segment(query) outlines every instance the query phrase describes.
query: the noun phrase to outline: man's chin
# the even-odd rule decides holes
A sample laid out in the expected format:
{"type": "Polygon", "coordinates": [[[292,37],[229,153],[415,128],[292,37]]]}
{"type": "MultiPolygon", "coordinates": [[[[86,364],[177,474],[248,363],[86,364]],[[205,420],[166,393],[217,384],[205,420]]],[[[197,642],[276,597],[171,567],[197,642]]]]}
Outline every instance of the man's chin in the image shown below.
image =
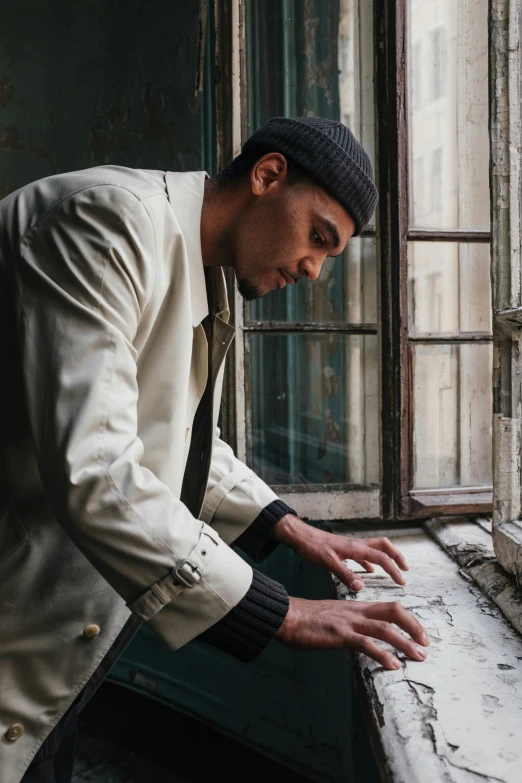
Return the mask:
{"type": "Polygon", "coordinates": [[[262,291],[259,287],[252,283],[248,280],[243,278],[237,280],[237,287],[239,292],[243,298],[247,301],[251,301],[262,297],[267,291],[262,291]]]}

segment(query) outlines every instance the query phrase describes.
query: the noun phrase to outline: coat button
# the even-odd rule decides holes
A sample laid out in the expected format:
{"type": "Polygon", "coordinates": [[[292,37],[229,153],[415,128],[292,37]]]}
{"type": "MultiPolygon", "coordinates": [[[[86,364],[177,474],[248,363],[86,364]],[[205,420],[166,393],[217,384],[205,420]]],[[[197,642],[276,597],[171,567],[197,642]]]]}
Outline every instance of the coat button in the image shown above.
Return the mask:
{"type": "Polygon", "coordinates": [[[91,624],[84,627],[83,634],[84,638],[88,639],[92,639],[99,635],[101,631],[100,627],[95,624],[91,624]]]}
{"type": "Polygon", "coordinates": [[[7,730],[4,735],[5,739],[9,742],[14,742],[20,738],[24,732],[24,728],[22,724],[18,723],[13,723],[7,730]]]}

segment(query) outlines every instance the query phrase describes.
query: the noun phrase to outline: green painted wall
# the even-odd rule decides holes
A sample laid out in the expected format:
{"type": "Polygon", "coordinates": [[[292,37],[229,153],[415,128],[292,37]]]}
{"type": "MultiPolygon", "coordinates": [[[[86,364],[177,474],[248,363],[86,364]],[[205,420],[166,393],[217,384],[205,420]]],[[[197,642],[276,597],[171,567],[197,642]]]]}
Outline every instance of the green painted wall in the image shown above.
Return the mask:
{"type": "Polygon", "coordinates": [[[206,108],[202,94],[195,95],[198,46],[198,0],[169,1],[165,0],[128,0],[124,3],[89,0],[83,3],[73,3],[67,0],[18,0],[3,14],[0,38],[0,194],[4,195],[28,182],[54,173],[108,163],[139,167],[178,170],[201,169],[211,147],[211,138],[202,132],[206,108]]]}

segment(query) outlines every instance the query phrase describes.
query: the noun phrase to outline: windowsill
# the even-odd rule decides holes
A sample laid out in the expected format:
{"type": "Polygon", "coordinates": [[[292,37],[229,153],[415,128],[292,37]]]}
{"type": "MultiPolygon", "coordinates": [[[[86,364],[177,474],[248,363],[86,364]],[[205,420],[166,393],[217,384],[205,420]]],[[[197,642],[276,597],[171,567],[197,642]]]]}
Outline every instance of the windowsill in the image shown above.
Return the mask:
{"type": "Polygon", "coordinates": [[[492,514],[492,491],[487,492],[451,493],[444,494],[440,493],[424,493],[412,494],[403,500],[403,504],[407,514],[421,514],[425,512],[431,514],[452,515],[464,513],[483,514],[492,514]]]}
{"type": "MultiPolygon", "coordinates": [[[[481,584],[495,599],[519,608],[512,616],[520,619],[521,599],[515,597],[511,581],[494,560],[487,525],[457,519],[429,521],[424,528],[401,528],[383,531],[404,553],[410,566],[407,587],[398,587],[381,571],[365,576],[366,586],[361,597],[368,601],[398,600],[421,620],[432,640],[425,663],[403,660],[403,668],[397,672],[385,671],[364,655],[356,655],[355,669],[363,702],[370,719],[374,748],[384,781],[413,783],[488,780],[519,783],[522,760],[520,729],[522,718],[522,638],[510,625],[497,607],[474,582],[481,584]],[[436,537],[446,551],[431,537],[436,537]]],[[[342,600],[352,600],[353,596],[334,579],[336,595],[342,600]]],[[[361,530],[346,535],[365,536],[361,530]]]]}

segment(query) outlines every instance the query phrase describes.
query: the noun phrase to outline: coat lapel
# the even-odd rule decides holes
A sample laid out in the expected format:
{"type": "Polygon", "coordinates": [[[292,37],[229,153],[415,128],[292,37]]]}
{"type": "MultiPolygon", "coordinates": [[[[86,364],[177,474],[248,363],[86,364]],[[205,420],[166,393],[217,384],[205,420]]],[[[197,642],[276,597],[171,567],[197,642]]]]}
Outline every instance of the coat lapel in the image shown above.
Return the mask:
{"type": "Polygon", "coordinates": [[[209,312],[207,298],[201,246],[200,224],[204,193],[204,184],[207,176],[205,171],[199,172],[166,172],[166,182],[169,200],[181,229],[185,243],[189,265],[189,270],[192,322],[193,327],[198,326],[209,312]]]}

